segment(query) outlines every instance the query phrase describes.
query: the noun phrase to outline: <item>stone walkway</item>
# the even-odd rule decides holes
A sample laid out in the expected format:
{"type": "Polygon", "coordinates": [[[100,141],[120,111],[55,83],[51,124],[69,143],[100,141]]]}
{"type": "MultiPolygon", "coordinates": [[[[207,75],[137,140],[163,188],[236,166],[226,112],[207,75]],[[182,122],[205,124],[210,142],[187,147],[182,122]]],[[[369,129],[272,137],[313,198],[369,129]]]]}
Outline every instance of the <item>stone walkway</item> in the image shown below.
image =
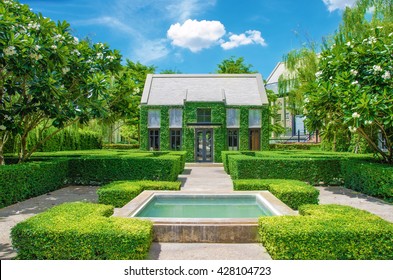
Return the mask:
{"type": "MultiPolygon", "coordinates": [[[[97,202],[96,187],[84,186],[70,186],[59,190],[40,196],[0,209],[0,259],[11,259],[16,255],[11,246],[10,234],[11,228],[19,222],[54,206],[65,202],[80,201],[84,201],[97,202]]],[[[205,259],[234,260],[261,259],[271,259],[261,244],[215,244],[193,243],[153,243],[150,253],[150,259],[182,260],[205,259]]],[[[215,192],[227,192],[232,191],[232,183],[229,176],[224,171],[222,165],[216,164],[187,164],[185,171],[179,178],[182,182],[182,191],[186,192],[190,191],[197,192],[208,192],[212,190],[215,192]]],[[[393,205],[371,197],[340,187],[317,187],[320,191],[320,204],[337,204],[348,205],[368,211],[377,215],[393,223],[393,205]]]]}

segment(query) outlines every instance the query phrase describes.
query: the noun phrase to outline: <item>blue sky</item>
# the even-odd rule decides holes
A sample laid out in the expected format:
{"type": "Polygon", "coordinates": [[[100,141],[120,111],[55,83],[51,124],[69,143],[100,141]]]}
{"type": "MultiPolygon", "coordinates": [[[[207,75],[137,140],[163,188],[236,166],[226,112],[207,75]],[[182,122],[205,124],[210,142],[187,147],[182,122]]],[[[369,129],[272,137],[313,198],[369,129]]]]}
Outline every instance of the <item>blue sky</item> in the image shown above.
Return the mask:
{"type": "Polygon", "coordinates": [[[298,48],[309,39],[319,44],[324,36],[334,33],[341,20],[344,7],[353,5],[354,0],[190,0],[22,0],[19,2],[30,5],[34,12],[39,12],[53,20],[67,20],[71,25],[74,35],[80,38],[88,37],[94,42],[107,42],[111,48],[120,50],[124,59],[128,59],[157,67],[157,72],[167,69],[175,70],[185,73],[213,73],[221,61],[232,56],[244,57],[247,64],[252,64],[254,70],[260,72],[266,79],[275,66],[289,50],[298,48]]]}

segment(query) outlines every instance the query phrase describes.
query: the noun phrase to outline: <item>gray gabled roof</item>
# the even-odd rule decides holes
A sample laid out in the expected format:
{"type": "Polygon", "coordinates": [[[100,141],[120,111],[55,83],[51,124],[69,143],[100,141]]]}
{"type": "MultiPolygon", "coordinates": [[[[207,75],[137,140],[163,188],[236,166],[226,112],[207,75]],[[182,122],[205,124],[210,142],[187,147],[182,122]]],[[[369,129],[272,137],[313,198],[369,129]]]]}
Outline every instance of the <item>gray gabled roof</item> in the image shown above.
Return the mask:
{"type": "Polygon", "coordinates": [[[259,106],[268,104],[267,98],[262,78],[260,74],[163,74],[149,74],[147,77],[141,101],[141,104],[150,105],[184,105],[184,102],[223,102],[227,105],[244,105],[259,106]]]}

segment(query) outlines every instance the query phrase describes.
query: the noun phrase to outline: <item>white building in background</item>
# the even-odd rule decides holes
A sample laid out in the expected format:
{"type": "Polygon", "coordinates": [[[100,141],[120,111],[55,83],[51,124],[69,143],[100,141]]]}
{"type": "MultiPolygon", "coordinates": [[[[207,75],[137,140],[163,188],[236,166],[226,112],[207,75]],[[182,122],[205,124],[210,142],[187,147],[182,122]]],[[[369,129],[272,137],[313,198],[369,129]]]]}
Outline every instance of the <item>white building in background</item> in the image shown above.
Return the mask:
{"type": "Polygon", "coordinates": [[[278,105],[279,109],[275,118],[273,121],[276,123],[280,124],[284,127],[285,131],[285,135],[272,135],[273,139],[276,138],[290,139],[291,138],[295,139],[295,136],[304,136],[308,133],[305,128],[304,121],[305,117],[302,115],[298,115],[294,116],[288,109],[288,93],[280,93],[278,84],[280,77],[284,74],[288,73],[284,62],[279,62],[273,70],[269,76],[266,81],[266,89],[271,90],[279,96],[277,100],[275,105],[278,105]]]}

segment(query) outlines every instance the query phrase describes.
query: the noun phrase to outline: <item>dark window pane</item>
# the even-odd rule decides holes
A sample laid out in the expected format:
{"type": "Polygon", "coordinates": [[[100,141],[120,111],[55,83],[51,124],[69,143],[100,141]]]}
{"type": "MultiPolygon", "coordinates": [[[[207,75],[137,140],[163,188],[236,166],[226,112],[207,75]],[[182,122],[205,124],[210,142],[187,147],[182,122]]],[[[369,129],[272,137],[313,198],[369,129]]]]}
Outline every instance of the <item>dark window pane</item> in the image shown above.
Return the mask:
{"type": "Polygon", "coordinates": [[[207,108],[199,108],[201,109],[197,109],[197,122],[200,123],[211,123],[211,109],[207,108]]]}

